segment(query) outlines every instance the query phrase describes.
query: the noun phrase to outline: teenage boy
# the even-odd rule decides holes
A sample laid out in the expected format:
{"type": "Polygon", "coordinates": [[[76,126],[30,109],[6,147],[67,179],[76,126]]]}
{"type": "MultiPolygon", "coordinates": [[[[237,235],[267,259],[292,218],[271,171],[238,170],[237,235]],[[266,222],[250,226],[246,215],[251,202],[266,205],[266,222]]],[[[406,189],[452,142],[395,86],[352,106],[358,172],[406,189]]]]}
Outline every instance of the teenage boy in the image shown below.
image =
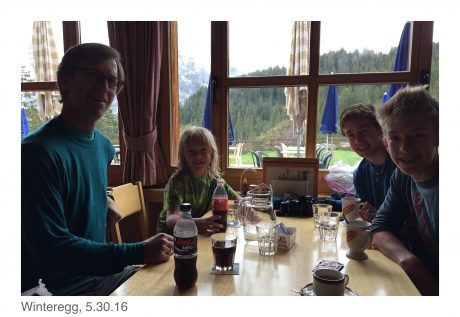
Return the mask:
{"type": "Polygon", "coordinates": [[[439,222],[438,218],[439,204],[439,157],[438,153],[439,133],[438,113],[439,105],[437,100],[431,96],[424,86],[402,88],[385,104],[377,110],[378,119],[383,131],[385,145],[397,167],[392,177],[389,190],[383,204],[379,209],[370,229],[374,234],[374,244],[378,249],[400,265],[411,279],[422,295],[439,295],[439,222]],[[395,234],[404,223],[408,234],[408,247],[404,245],[395,234]]]}
{"type": "Polygon", "coordinates": [[[375,217],[376,211],[384,201],[386,193],[390,185],[390,179],[396,166],[389,156],[382,139],[382,130],[377,120],[375,109],[372,105],[358,103],[349,107],[342,112],[340,119],[340,125],[342,133],[347,139],[352,149],[363,158],[353,175],[353,182],[358,197],[365,203],[360,210],[360,215],[363,220],[370,221],[375,217]]]}

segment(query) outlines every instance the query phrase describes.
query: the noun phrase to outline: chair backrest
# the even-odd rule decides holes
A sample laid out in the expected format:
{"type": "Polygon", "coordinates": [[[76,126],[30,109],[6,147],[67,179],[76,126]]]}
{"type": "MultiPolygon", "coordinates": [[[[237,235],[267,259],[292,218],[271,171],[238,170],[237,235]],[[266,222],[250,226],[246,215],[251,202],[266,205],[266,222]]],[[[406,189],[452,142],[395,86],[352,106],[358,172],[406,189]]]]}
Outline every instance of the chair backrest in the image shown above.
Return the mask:
{"type": "Polygon", "coordinates": [[[115,235],[114,240],[119,243],[123,242],[120,226],[119,222],[125,218],[133,214],[137,214],[138,217],[139,231],[142,240],[148,239],[147,226],[147,217],[145,203],[143,194],[142,183],[137,181],[135,184],[128,183],[112,188],[112,195],[122,217],[120,221],[115,224],[115,235]]]}
{"type": "Polygon", "coordinates": [[[319,164],[319,168],[322,169],[327,169],[330,163],[333,153],[334,152],[328,151],[327,150],[321,158],[319,164]]]}
{"type": "Polygon", "coordinates": [[[319,159],[321,158],[322,153],[325,149],[325,145],[323,144],[321,144],[317,146],[316,151],[316,158],[319,159]]]}
{"type": "Polygon", "coordinates": [[[260,163],[260,166],[258,167],[263,167],[263,159],[264,157],[268,157],[268,154],[266,152],[262,151],[256,151],[257,156],[258,155],[260,163]]]}
{"type": "Polygon", "coordinates": [[[238,166],[241,165],[241,157],[244,143],[237,143],[235,147],[234,154],[235,159],[238,166]]]}
{"type": "Polygon", "coordinates": [[[250,151],[254,167],[261,167],[261,159],[258,154],[254,151],[250,151]]]}
{"type": "Polygon", "coordinates": [[[284,157],[288,157],[288,148],[284,143],[280,143],[282,148],[282,156],[284,157]]]}

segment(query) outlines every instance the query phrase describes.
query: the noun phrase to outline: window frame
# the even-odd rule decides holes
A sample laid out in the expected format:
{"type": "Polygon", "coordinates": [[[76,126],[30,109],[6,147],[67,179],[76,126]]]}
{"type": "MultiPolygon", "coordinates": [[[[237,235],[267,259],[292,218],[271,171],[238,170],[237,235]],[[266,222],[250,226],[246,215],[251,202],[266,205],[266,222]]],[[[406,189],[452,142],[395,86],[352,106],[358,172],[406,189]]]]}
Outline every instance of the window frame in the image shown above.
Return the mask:
{"type": "MultiPolygon", "coordinates": [[[[228,21],[211,21],[211,76],[218,78],[219,83],[212,93],[217,95],[212,104],[212,131],[221,155],[221,169],[230,183],[238,184],[240,175],[245,168],[228,167],[228,141],[227,130],[228,97],[230,88],[289,86],[308,86],[308,104],[306,128],[306,158],[315,158],[315,149],[317,134],[317,108],[319,88],[324,85],[365,84],[387,84],[401,82],[406,82],[410,85],[422,84],[427,79],[422,76],[427,72],[431,75],[431,67],[433,27],[433,21],[412,21],[412,28],[410,65],[408,71],[400,72],[379,72],[324,74],[319,74],[321,21],[311,21],[310,60],[309,75],[292,76],[244,77],[230,77],[228,73],[229,50],[228,21]]],[[[171,87],[171,96],[178,95],[177,70],[177,62],[176,67],[172,73],[172,78],[177,80],[171,87]]],[[[170,33],[170,39],[176,49],[175,54],[177,60],[177,28],[170,33]]],[[[175,114],[169,118],[178,124],[179,120],[177,113],[178,103],[170,105],[175,114]]],[[[170,144],[177,146],[178,138],[174,138],[170,144]]],[[[178,126],[170,135],[178,136],[178,126]]],[[[261,175],[261,170],[257,169],[259,176],[261,175]]]]}
{"type": "MultiPolygon", "coordinates": [[[[432,21],[425,22],[417,21],[412,22],[412,35],[410,67],[409,71],[403,72],[339,74],[319,74],[320,44],[320,21],[312,21],[311,26],[310,57],[310,70],[308,75],[296,76],[242,77],[229,77],[228,72],[228,21],[211,21],[211,75],[219,78],[219,85],[213,90],[216,97],[212,104],[212,129],[220,154],[221,169],[231,184],[238,184],[243,168],[233,167],[228,167],[228,140],[227,131],[228,95],[230,88],[285,86],[308,86],[308,113],[306,127],[306,157],[315,157],[317,106],[319,87],[324,85],[339,84],[386,84],[398,82],[406,82],[412,85],[423,83],[423,71],[431,72],[431,64],[433,25],[432,21]]],[[[177,21],[165,22],[163,38],[164,47],[161,72],[161,85],[159,101],[157,129],[168,133],[161,133],[158,138],[170,175],[174,171],[177,165],[177,158],[179,138],[178,66],[177,21]]],[[[80,25],[79,21],[63,21],[63,42],[65,51],[75,45],[81,43],[80,25]]],[[[120,165],[110,165],[109,170],[109,186],[121,185],[124,163],[125,146],[122,136],[121,120],[119,120],[119,132],[121,159],[120,165]]],[[[57,82],[23,82],[21,86],[21,92],[40,91],[58,91],[57,82]]],[[[261,177],[261,169],[257,171],[261,177]]]]}

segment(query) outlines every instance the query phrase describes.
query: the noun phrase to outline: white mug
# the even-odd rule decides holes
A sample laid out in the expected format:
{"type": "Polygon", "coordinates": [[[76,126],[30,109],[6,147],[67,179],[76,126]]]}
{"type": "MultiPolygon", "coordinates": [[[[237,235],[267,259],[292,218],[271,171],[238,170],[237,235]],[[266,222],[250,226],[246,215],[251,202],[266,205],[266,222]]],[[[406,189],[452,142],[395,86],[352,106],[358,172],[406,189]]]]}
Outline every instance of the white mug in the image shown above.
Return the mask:
{"type": "Polygon", "coordinates": [[[359,216],[360,199],[355,197],[344,197],[341,199],[342,203],[342,214],[344,214],[348,221],[349,220],[354,220],[358,218],[359,216]]]}
{"type": "Polygon", "coordinates": [[[316,269],[313,274],[313,292],[318,296],[344,296],[345,287],[349,281],[349,276],[338,271],[331,269],[316,269]]]}
{"type": "Polygon", "coordinates": [[[370,230],[371,223],[365,221],[355,220],[350,220],[349,223],[345,223],[346,229],[347,244],[349,249],[346,254],[350,258],[357,260],[362,260],[367,259],[367,255],[363,252],[372,244],[372,234],[370,230]]]}

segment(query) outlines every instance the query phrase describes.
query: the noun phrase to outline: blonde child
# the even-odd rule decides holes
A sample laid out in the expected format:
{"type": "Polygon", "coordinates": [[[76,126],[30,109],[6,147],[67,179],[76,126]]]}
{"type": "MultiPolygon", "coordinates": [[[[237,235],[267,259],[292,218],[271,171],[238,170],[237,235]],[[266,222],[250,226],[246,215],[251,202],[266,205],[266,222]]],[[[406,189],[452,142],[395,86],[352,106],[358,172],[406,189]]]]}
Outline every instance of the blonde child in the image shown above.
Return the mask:
{"type": "MultiPolygon", "coordinates": [[[[217,147],[213,136],[209,130],[201,127],[191,127],[184,131],[180,138],[179,147],[179,159],[177,171],[171,176],[165,188],[164,197],[163,209],[159,217],[157,227],[157,232],[163,232],[172,233],[180,214],[179,209],[180,204],[184,202],[192,203],[192,216],[198,229],[198,232],[202,234],[211,234],[222,230],[222,225],[216,222],[221,216],[202,217],[211,209],[212,195],[217,184],[216,180],[221,177],[219,170],[219,157],[217,147]]],[[[230,199],[240,199],[240,197],[226,182],[224,186],[230,199]]]]}

